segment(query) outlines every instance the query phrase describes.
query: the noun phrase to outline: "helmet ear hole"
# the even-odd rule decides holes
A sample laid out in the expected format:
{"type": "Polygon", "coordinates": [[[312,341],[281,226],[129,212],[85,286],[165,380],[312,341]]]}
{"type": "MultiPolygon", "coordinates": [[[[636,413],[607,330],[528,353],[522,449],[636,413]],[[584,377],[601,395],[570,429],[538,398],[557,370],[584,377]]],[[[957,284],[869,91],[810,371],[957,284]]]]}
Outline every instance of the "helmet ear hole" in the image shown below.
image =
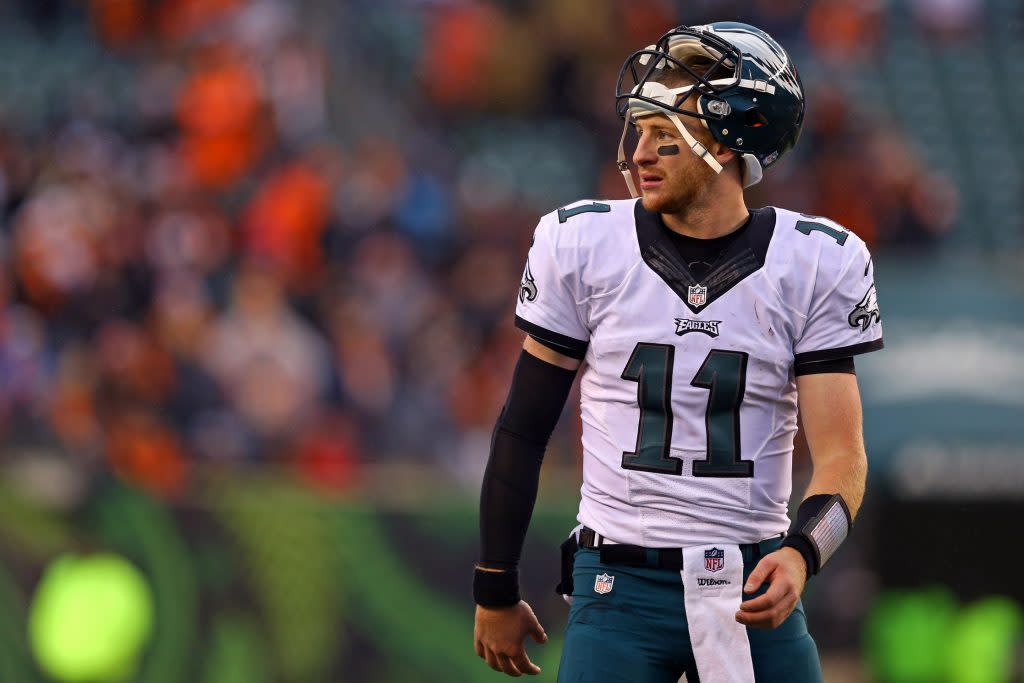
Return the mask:
{"type": "Polygon", "coordinates": [[[756,107],[745,112],[745,123],[748,127],[757,128],[768,124],[769,122],[766,116],[756,107]]]}

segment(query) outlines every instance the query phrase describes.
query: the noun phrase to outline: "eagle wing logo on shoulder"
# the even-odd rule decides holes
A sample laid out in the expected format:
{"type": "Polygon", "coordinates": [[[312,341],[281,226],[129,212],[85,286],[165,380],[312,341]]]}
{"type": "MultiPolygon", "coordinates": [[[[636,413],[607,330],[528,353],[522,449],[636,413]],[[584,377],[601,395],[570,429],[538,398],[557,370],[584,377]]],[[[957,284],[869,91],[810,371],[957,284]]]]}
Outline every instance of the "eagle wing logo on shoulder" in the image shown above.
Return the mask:
{"type": "Polygon", "coordinates": [[[874,322],[881,322],[880,314],[875,286],[873,282],[863,297],[849,314],[848,319],[850,326],[855,328],[859,327],[862,332],[866,331],[874,322]]]}
{"type": "Polygon", "coordinates": [[[529,259],[527,261],[520,284],[519,298],[520,302],[524,303],[528,301],[532,302],[537,298],[538,290],[530,269],[529,259]]]}

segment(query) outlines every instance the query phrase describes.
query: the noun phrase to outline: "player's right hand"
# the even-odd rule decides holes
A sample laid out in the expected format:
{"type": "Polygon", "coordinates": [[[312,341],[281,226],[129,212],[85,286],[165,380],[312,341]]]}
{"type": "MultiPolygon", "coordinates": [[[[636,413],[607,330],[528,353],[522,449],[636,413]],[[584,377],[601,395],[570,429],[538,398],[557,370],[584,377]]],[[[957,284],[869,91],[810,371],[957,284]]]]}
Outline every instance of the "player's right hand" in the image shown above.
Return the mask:
{"type": "Polygon", "coordinates": [[[523,674],[534,675],[541,673],[541,669],[530,661],[525,649],[524,640],[528,634],[539,644],[547,642],[547,635],[529,604],[522,600],[515,605],[500,608],[476,607],[474,634],[474,647],[477,655],[484,659],[492,669],[517,677],[523,674]]]}

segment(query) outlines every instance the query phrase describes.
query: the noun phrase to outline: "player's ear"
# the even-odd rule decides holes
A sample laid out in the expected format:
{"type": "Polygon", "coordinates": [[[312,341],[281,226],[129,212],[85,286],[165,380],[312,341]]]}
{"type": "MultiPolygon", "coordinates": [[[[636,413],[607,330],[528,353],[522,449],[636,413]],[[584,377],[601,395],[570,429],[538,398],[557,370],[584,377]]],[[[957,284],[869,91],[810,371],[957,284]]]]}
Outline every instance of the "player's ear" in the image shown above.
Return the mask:
{"type": "Polygon", "coordinates": [[[720,142],[715,141],[714,146],[711,150],[717,160],[727,172],[732,173],[741,178],[740,164],[741,160],[740,154],[730,149],[720,142]]]}
{"type": "Polygon", "coordinates": [[[716,149],[712,150],[716,159],[723,166],[723,174],[728,174],[733,176],[742,183],[742,167],[743,161],[741,155],[734,151],[729,149],[720,143],[716,143],[716,149]]]}
{"type": "Polygon", "coordinates": [[[733,160],[739,158],[739,154],[736,152],[730,149],[724,144],[716,140],[714,141],[712,151],[716,159],[723,167],[733,160]]]}

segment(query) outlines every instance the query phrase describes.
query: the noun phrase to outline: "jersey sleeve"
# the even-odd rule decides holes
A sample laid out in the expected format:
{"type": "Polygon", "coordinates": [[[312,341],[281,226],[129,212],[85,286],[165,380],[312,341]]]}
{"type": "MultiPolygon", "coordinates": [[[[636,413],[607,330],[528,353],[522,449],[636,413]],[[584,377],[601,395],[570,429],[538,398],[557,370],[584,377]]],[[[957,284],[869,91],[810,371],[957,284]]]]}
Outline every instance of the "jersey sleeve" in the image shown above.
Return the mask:
{"type": "Polygon", "coordinates": [[[811,298],[809,309],[802,333],[794,346],[794,360],[796,366],[858,355],[881,349],[883,345],[881,318],[874,281],[873,263],[866,245],[855,237],[847,245],[849,255],[845,260],[837,261],[831,273],[819,270],[811,298]]]}
{"type": "Polygon", "coordinates": [[[579,280],[576,268],[576,251],[569,245],[558,245],[554,227],[546,216],[537,226],[521,280],[516,310],[515,325],[544,345],[569,357],[584,359],[591,335],[584,322],[584,315],[578,294],[579,280]]]}

